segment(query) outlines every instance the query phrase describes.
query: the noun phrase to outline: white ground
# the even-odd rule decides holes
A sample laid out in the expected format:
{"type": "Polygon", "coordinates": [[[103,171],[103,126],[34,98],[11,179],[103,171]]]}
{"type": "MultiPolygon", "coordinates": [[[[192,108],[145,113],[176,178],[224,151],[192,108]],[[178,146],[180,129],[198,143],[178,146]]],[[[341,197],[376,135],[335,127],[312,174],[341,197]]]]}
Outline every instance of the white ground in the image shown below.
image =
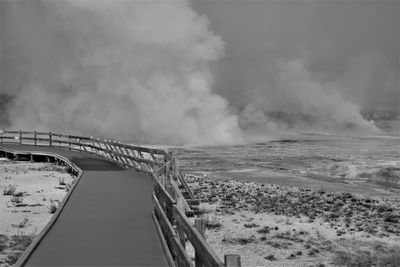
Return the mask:
{"type": "MultiPolygon", "coordinates": [[[[215,199],[217,202],[204,202],[200,204],[201,217],[205,218],[209,225],[206,231],[206,240],[221,259],[227,254],[237,254],[241,256],[242,266],[337,266],[339,262],[348,260],[346,266],[375,266],[362,261],[377,256],[381,262],[393,256],[389,261],[395,265],[382,264],[377,266],[400,266],[400,235],[395,233],[375,234],[364,231],[353,231],[345,230],[340,222],[326,221],[321,217],[311,219],[305,216],[295,215],[277,215],[271,212],[263,211],[255,211],[252,201],[255,197],[246,199],[247,196],[254,195],[251,189],[263,188],[251,182],[223,181],[209,180],[201,186],[204,199],[215,199]],[[235,208],[221,202],[220,196],[228,196],[235,192],[239,199],[235,201],[243,208],[235,208]],[[351,253],[349,255],[339,256],[341,252],[351,253]],[[208,192],[208,188],[214,188],[214,191],[208,192]],[[369,257],[363,257],[363,253],[367,253],[369,257]],[[248,193],[242,193],[245,189],[248,188],[248,193]],[[269,230],[261,232],[266,226],[269,230]],[[338,231],[343,231],[339,236],[338,231]],[[215,195],[216,190],[219,194],[215,195]]],[[[394,214],[397,214],[400,206],[398,202],[393,202],[395,209],[394,214]]],[[[196,191],[198,185],[189,181],[189,185],[196,191]]],[[[187,248],[193,257],[193,249],[187,242],[187,248]]],[[[283,191],[277,190],[274,194],[284,194],[283,191]]],[[[355,207],[354,212],[358,212],[355,207]]]]}
{"type": "Polygon", "coordinates": [[[318,220],[309,223],[307,217],[298,218],[279,215],[275,215],[268,213],[261,213],[257,214],[251,211],[242,211],[229,215],[215,213],[215,205],[202,204],[202,207],[209,210],[211,213],[204,216],[210,220],[213,220],[222,224],[221,228],[217,229],[209,229],[206,233],[207,241],[212,247],[220,258],[223,259],[225,254],[237,254],[241,255],[242,266],[318,266],[323,263],[326,266],[336,266],[332,264],[333,252],[339,250],[353,250],[353,243],[357,243],[355,250],[358,249],[361,243],[367,248],[377,246],[378,244],[389,245],[400,245],[400,237],[386,237],[380,238],[372,236],[365,232],[349,233],[338,237],[335,230],[329,227],[328,223],[318,220]],[[267,234],[258,233],[257,230],[261,229],[268,225],[272,230],[267,234]],[[276,259],[272,261],[264,258],[272,254],[276,259]],[[237,240],[249,240],[249,244],[242,244],[237,240]],[[310,252],[316,249],[320,252],[310,255],[310,252]],[[258,225],[253,227],[248,228],[244,225],[250,226],[251,224],[258,225]],[[295,257],[289,257],[292,253],[295,257]],[[297,255],[300,251],[302,255],[297,255]]]}
{"type": "MultiPolygon", "coordinates": [[[[44,227],[48,222],[52,216],[49,209],[53,204],[57,206],[66,194],[68,185],[72,184],[74,179],[70,174],[65,171],[63,166],[58,166],[48,163],[17,162],[0,159],[0,235],[9,238],[16,236],[36,236],[44,227]],[[13,195],[4,195],[4,191],[14,186],[16,189],[13,195]],[[22,197],[16,197],[19,193],[22,197]],[[64,183],[67,185],[59,185],[64,183]]],[[[0,266],[3,266],[2,262],[10,252],[6,249],[0,252],[0,266]]]]}

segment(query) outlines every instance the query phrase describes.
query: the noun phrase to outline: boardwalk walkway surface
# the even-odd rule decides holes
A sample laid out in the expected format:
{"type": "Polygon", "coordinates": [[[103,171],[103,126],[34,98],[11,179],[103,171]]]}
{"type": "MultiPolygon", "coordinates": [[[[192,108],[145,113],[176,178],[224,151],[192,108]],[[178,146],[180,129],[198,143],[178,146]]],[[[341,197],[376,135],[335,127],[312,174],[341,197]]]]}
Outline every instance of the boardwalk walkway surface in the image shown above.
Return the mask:
{"type": "Polygon", "coordinates": [[[84,173],[55,223],[39,245],[31,255],[25,266],[168,266],[159,237],[151,217],[153,206],[151,199],[151,194],[153,190],[153,183],[150,177],[144,173],[127,170],[98,156],[88,153],[74,152],[57,148],[21,145],[0,144],[0,147],[21,151],[36,151],[51,152],[64,156],[81,168],[84,173]]]}

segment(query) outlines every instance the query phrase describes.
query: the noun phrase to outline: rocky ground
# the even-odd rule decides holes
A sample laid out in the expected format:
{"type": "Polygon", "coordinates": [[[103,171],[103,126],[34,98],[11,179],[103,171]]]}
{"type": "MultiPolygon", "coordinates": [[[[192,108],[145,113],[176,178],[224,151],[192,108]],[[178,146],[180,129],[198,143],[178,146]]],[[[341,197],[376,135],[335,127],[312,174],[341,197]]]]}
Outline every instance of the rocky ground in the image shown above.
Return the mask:
{"type": "Polygon", "coordinates": [[[187,179],[195,194],[202,201],[197,213],[207,219],[207,240],[220,256],[232,253],[241,255],[243,266],[400,266],[400,201],[395,199],[379,199],[353,195],[349,193],[334,193],[302,188],[241,181],[225,180],[218,180],[188,175],[187,179]]]}
{"type": "Polygon", "coordinates": [[[0,164],[0,266],[9,266],[15,263],[26,248],[31,243],[34,238],[46,225],[57,208],[60,202],[66,194],[75,179],[66,171],[65,167],[47,163],[36,163],[18,162],[1,159],[0,164]]]}

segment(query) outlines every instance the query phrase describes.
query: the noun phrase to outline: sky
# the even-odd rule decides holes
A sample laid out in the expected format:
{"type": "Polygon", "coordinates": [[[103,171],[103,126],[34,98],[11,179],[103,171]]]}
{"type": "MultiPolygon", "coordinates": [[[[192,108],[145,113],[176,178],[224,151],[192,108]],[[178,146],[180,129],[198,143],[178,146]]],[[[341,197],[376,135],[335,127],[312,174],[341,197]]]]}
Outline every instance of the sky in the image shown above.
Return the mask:
{"type": "Polygon", "coordinates": [[[2,108],[1,121],[10,121],[9,128],[61,131],[80,134],[107,136],[144,143],[183,144],[214,144],[251,142],[288,132],[349,132],[364,133],[379,132],[374,123],[363,118],[361,111],[366,110],[399,111],[400,43],[400,1],[368,0],[296,0],[207,0],[189,1],[185,0],[145,1],[123,0],[38,0],[22,1],[0,0],[0,93],[12,95],[14,100],[2,108]],[[277,112],[301,116],[275,116],[277,112]]]}
{"type": "MultiPolygon", "coordinates": [[[[312,78],[333,85],[331,90],[337,90],[346,98],[365,108],[391,110],[399,108],[400,42],[400,1],[357,0],[343,1],[339,0],[329,1],[276,1],[245,0],[241,1],[231,0],[210,0],[206,1],[192,1],[194,9],[208,17],[211,29],[221,36],[225,43],[225,57],[217,63],[217,79],[216,90],[237,105],[242,105],[263,95],[274,98],[274,80],[277,75],[279,62],[300,59],[311,73],[312,78]]],[[[272,110],[276,107],[271,104],[272,110]]]]}

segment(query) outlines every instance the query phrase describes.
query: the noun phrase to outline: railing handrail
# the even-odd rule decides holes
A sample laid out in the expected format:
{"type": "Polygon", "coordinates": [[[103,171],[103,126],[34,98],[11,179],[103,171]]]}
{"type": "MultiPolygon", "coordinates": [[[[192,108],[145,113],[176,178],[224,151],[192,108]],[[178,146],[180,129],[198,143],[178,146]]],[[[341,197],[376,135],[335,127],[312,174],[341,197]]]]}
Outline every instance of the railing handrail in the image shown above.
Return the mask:
{"type": "Polygon", "coordinates": [[[186,200],[181,189],[185,190],[190,204],[199,204],[179,169],[177,159],[165,150],[145,147],[123,143],[118,141],[99,138],[48,132],[0,130],[0,143],[15,143],[19,144],[49,146],[72,150],[88,152],[96,154],[125,167],[145,172],[151,175],[154,181],[153,201],[154,205],[154,214],[161,229],[176,266],[194,266],[185,250],[186,237],[192,244],[195,250],[195,266],[240,266],[240,259],[238,255],[225,255],[225,264],[220,260],[205,240],[203,229],[197,229],[190,222],[186,216],[193,216],[193,210],[186,200]],[[173,227],[174,224],[178,230],[173,227]]]}

